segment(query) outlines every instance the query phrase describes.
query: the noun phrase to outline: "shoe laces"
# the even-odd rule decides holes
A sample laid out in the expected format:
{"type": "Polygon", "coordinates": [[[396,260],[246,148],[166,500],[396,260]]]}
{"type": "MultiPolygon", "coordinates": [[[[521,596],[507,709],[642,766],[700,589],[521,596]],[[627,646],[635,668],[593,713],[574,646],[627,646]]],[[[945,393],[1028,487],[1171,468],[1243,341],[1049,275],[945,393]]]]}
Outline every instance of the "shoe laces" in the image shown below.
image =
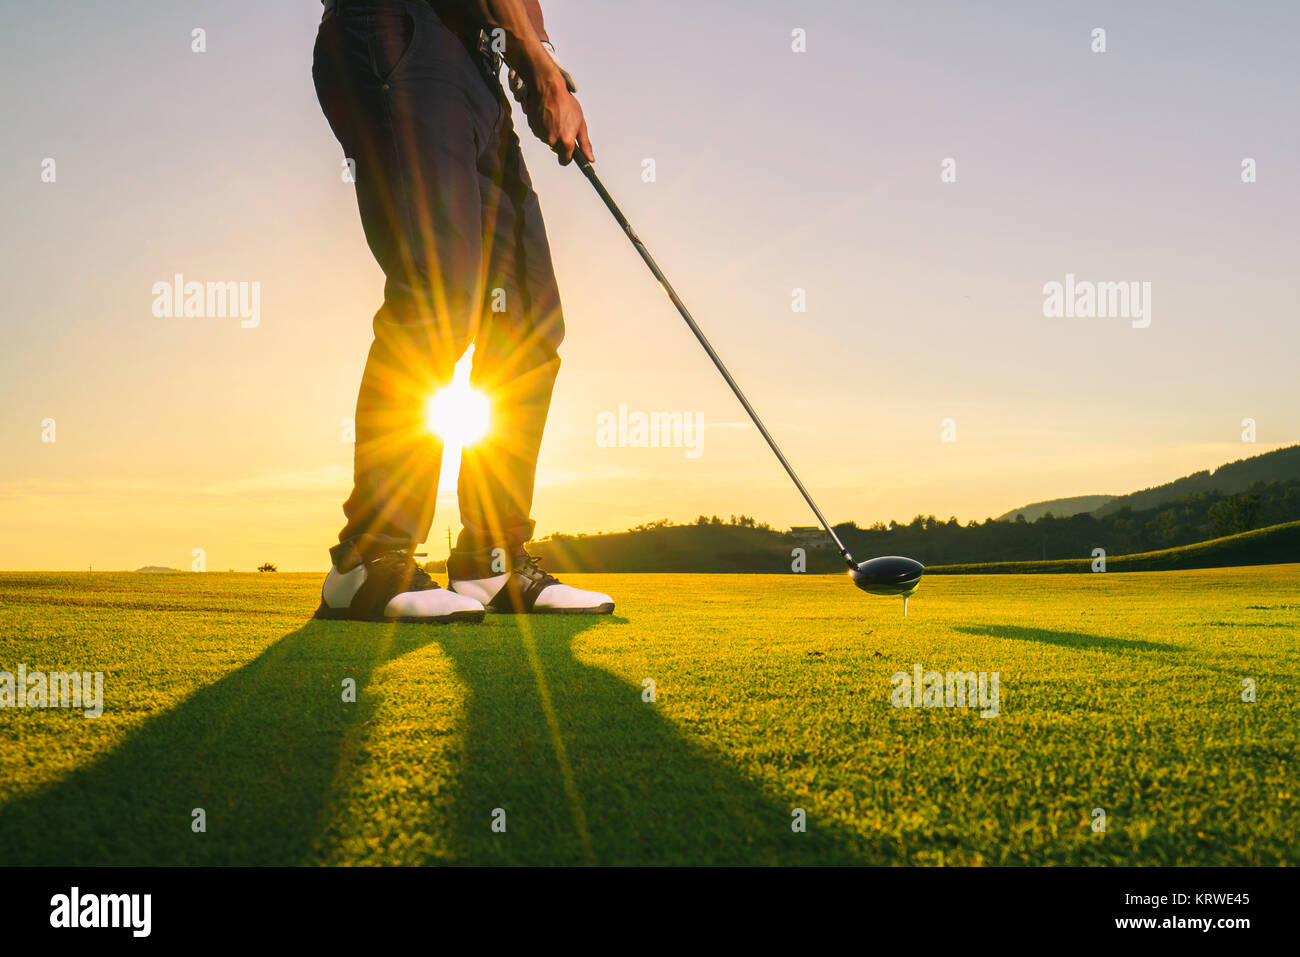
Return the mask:
{"type": "Polygon", "coordinates": [[[541,568],[541,560],[537,557],[530,554],[521,549],[514,556],[514,571],[527,578],[532,582],[537,582],[542,587],[560,583],[556,578],[541,568]]]}
{"type": "Polygon", "coordinates": [[[384,568],[402,580],[409,580],[408,591],[426,590],[439,587],[428,574],[414,559],[421,557],[426,557],[427,553],[418,553],[408,549],[396,549],[383,553],[368,563],[384,568]]]}

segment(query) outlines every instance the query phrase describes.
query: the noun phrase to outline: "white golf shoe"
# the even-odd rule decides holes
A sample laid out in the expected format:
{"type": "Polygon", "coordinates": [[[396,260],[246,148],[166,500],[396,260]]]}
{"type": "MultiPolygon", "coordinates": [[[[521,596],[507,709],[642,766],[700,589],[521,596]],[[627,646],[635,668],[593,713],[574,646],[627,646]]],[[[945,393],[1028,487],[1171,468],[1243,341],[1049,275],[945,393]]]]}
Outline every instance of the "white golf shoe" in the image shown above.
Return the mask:
{"type": "Polygon", "coordinates": [[[507,572],[481,577],[472,577],[487,569],[482,568],[483,558],[454,553],[448,562],[449,586],[456,593],[479,601],[488,611],[512,613],[555,614],[612,614],[615,602],[609,595],[564,584],[541,569],[536,558],[519,549],[507,561],[507,572]]]}
{"type": "Polygon", "coordinates": [[[390,551],[342,570],[336,557],[322,589],[322,601],[314,616],[318,619],[423,623],[480,622],[486,613],[483,604],[469,596],[439,587],[415,561],[411,551],[390,551]]]}

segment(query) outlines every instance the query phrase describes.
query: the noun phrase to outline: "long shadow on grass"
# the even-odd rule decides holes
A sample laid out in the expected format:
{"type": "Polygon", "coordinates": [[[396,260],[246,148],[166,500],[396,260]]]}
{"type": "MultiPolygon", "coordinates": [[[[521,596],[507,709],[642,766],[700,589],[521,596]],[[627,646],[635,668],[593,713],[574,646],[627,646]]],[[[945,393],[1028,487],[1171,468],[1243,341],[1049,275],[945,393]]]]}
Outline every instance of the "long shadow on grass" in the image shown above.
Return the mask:
{"type": "Polygon", "coordinates": [[[1178,646],[1150,641],[1121,639],[1083,633],[1002,625],[973,625],[969,626],[957,626],[954,630],[970,635],[1030,641],[1083,650],[1101,650],[1120,653],[1135,651],[1156,651],[1165,652],[1181,650],[1178,646]]]}
{"type": "Polygon", "coordinates": [[[722,757],[688,740],[643,697],[643,688],[575,658],[572,640],[586,628],[617,629],[621,620],[550,616],[523,620],[488,637],[466,633],[437,636],[467,690],[466,740],[450,834],[451,849],[457,861],[493,864],[855,863],[861,860],[851,839],[809,820],[806,834],[791,832],[793,798],[782,803],[741,774],[722,757]],[[504,833],[491,827],[497,809],[504,813],[504,833]]]}
{"type": "MultiPolygon", "coordinates": [[[[313,839],[319,832],[340,763],[345,761],[348,731],[371,716],[373,697],[362,693],[374,669],[433,640],[433,626],[382,626],[312,622],[274,643],[252,662],[200,690],[168,712],[149,720],[115,751],[43,789],[0,808],[0,862],[7,864],[296,864],[308,859],[313,839]],[[190,816],[196,807],[207,812],[207,833],[193,833],[190,816]],[[342,702],[342,681],[355,678],[358,693],[356,704],[342,702]]],[[[107,705],[113,702],[111,680],[105,688],[107,705]]],[[[81,715],[65,712],[59,716],[81,722],[81,715]]],[[[445,626],[451,633],[474,626],[445,626]]]]}

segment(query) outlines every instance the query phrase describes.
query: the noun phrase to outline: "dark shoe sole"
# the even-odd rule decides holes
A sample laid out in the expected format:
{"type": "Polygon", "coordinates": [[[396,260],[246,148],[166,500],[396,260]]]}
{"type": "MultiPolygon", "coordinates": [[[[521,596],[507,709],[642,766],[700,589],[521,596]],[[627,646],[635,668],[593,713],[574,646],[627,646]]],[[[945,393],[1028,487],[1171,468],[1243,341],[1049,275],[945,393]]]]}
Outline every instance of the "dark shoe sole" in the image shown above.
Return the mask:
{"type": "Polygon", "coordinates": [[[583,615],[612,614],[614,609],[613,602],[587,608],[535,608],[530,611],[508,610],[501,610],[489,605],[486,610],[494,614],[525,614],[548,615],[583,615]]]}
{"type": "Polygon", "coordinates": [[[380,623],[442,624],[459,623],[478,623],[483,621],[486,612],[482,610],[454,612],[446,615],[434,617],[369,617],[355,615],[350,608],[337,609],[322,603],[313,616],[314,619],[325,620],[362,621],[380,623]]]}

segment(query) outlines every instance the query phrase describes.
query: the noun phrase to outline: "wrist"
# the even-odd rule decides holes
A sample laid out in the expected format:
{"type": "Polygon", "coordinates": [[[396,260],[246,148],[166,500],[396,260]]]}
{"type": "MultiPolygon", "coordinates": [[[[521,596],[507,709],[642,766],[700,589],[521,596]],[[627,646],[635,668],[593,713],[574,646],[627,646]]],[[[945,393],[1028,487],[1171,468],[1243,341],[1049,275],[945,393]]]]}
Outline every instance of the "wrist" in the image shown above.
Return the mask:
{"type": "Polygon", "coordinates": [[[532,87],[539,94],[546,96],[567,92],[567,84],[562,71],[550,55],[546,54],[544,62],[533,65],[532,70],[532,87]]]}
{"type": "Polygon", "coordinates": [[[554,58],[541,41],[534,37],[516,37],[509,40],[505,59],[529,79],[540,82],[554,66],[554,58]]]}

